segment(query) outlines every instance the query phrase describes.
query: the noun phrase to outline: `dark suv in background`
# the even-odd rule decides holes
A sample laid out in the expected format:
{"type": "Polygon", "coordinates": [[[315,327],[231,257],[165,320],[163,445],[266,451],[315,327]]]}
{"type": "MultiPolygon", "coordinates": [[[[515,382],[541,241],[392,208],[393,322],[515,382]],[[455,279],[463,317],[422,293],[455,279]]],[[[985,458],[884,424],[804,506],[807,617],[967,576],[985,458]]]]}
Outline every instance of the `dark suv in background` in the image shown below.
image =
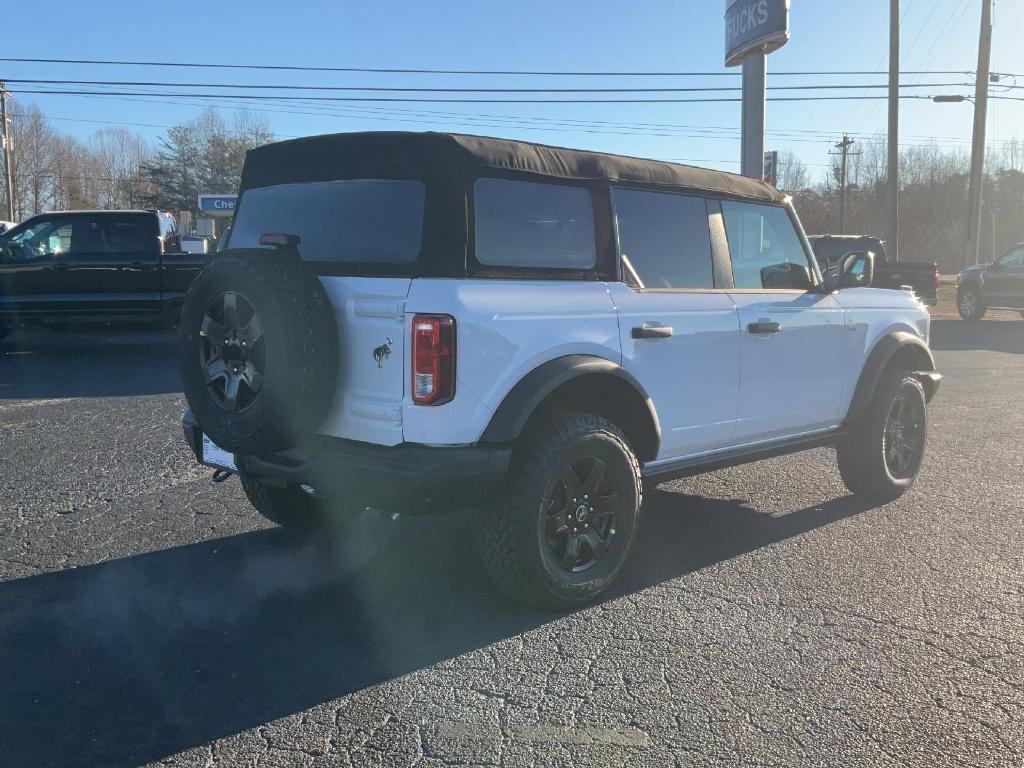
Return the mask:
{"type": "Polygon", "coordinates": [[[1002,309],[1019,310],[1024,318],[1024,242],[1013,247],[993,262],[974,266],[962,270],[957,277],[957,306],[960,316],[966,320],[977,320],[982,318],[988,309],[1002,309]]]}

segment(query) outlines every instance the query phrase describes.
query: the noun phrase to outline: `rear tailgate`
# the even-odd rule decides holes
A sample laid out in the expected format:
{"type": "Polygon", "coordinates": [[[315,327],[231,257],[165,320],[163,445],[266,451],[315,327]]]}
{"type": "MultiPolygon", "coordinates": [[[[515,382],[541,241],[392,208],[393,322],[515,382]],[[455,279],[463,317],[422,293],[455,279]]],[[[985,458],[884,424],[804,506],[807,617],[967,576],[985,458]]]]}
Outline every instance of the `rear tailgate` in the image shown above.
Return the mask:
{"type": "Polygon", "coordinates": [[[425,186],[417,180],[358,179],[350,180],[287,183],[243,190],[236,211],[228,248],[260,247],[264,233],[296,237],[298,253],[319,276],[333,308],[339,341],[339,366],[334,402],[319,431],[323,434],[387,446],[403,443],[402,406],[406,379],[404,354],[405,340],[404,306],[420,254],[424,215],[425,186]]]}
{"type": "Polygon", "coordinates": [[[322,434],[384,445],[397,445],[403,441],[402,408],[406,379],[404,353],[406,329],[404,309],[411,282],[410,278],[330,276],[321,280],[334,308],[340,348],[337,389],[333,405],[320,430],[322,434]]]}

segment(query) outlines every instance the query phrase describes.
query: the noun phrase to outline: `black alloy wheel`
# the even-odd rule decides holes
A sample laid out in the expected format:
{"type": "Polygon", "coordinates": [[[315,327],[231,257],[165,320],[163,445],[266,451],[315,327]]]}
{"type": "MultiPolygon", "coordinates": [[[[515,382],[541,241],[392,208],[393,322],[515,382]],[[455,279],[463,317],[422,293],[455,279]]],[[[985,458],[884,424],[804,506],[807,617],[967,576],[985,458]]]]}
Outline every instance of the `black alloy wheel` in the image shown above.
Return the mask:
{"type": "Polygon", "coordinates": [[[851,492],[873,503],[883,503],[896,499],[914,484],[923,460],[927,436],[926,396],[921,382],[909,371],[889,367],[883,374],[871,401],[864,412],[856,416],[837,445],[838,466],[844,483],[851,492]]]}
{"type": "Polygon", "coordinates": [[[549,553],[563,570],[570,573],[580,573],[591,569],[605,556],[616,533],[615,523],[620,494],[614,475],[609,472],[605,461],[596,456],[580,458],[570,463],[561,476],[556,479],[545,503],[545,515],[543,521],[544,534],[549,553]]]}
{"type": "Polygon", "coordinates": [[[232,413],[243,411],[255,401],[262,387],[266,368],[266,355],[261,318],[248,300],[238,292],[228,291],[215,297],[210,303],[202,319],[199,334],[203,339],[199,345],[200,363],[204,379],[214,401],[225,411],[232,413]]]}
{"type": "Polygon", "coordinates": [[[883,448],[886,465],[893,478],[898,479],[912,478],[916,473],[923,453],[925,433],[925,414],[920,399],[910,396],[905,391],[900,393],[892,403],[888,414],[883,437],[883,448]]]}
{"type": "Polygon", "coordinates": [[[960,289],[957,295],[957,309],[959,314],[962,319],[971,321],[983,318],[986,313],[987,308],[982,301],[980,296],[975,288],[969,286],[960,289]]]}
{"type": "Polygon", "coordinates": [[[627,559],[636,536],[642,499],[641,467],[623,431],[604,417],[586,413],[556,410],[536,416],[516,443],[503,495],[481,512],[478,544],[483,562],[493,581],[503,592],[528,605],[546,609],[566,610],[591,602],[612,586],[627,559]]]}

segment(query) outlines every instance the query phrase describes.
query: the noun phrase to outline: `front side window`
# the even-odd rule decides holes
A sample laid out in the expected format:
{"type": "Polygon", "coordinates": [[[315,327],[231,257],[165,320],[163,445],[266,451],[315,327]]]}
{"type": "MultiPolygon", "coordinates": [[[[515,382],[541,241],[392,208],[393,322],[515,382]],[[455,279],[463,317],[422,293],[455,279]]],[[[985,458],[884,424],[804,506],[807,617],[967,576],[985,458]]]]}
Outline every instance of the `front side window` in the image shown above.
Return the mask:
{"type": "Polygon", "coordinates": [[[612,200],[617,223],[623,278],[627,284],[640,289],[698,289],[714,287],[711,242],[705,201],[701,198],[620,188],[612,190],[612,200]]]}
{"type": "Polygon", "coordinates": [[[259,248],[261,234],[284,233],[300,236],[299,252],[304,261],[379,264],[403,264],[415,261],[419,255],[424,216],[425,190],[422,182],[411,180],[354,180],[288,184],[246,190],[239,201],[229,243],[230,248],[259,248]]]}
{"type": "Polygon", "coordinates": [[[999,260],[999,264],[1005,268],[1015,268],[1024,267],[1024,248],[1016,248],[1004,256],[999,260]]]}
{"type": "Polygon", "coordinates": [[[507,267],[585,270],[593,268],[596,262],[596,251],[593,203],[590,191],[584,187],[561,184],[531,182],[493,178],[481,178],[476,182],[474,192],[474,232],[476,260],[482,265],[507,267]]]}
{"type": "Polygon", "coordinates": [[[20,231],[14,232],[6,239],[4,248],[6,257],[20,261],[29,261],[45,257],[56,256],[71,251],[73,226],[70,219],[49,219],[31,225],[20,231]]]}
{"type": "Polygon", "coordinates": [[[735,287],[741,289],[796,289],[805,290],[812,285],[809,263],[800,238],[787,210],[783,207],[730,201],[722,201],[723,215],[732,263],[735,287]]]}

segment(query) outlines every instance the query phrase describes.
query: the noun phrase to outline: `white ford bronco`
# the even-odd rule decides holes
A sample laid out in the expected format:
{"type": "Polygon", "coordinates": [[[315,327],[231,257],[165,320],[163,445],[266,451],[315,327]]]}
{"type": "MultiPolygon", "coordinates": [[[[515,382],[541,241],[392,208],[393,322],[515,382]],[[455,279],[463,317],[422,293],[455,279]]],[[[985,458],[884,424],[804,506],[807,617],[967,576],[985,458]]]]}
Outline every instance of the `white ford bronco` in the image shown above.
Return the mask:
{"type": "Polygon", "coordinates": [[[496,139],[436,133],[365,133],[312,137],[264,146],[249,152],[227,250],[211,260],[190,288],[181,324],[181,372],[190,410],[184,417],[185,436],[200,462],[237,475],[258,512],[287,527],[320,527],[367,509],[410,514],[477,509],[482,560],[499,588],[532,605],[565,608],[591,601],[615,581],[636,537],[644,485],[819,446],[835,446],[841,475],[849,490],[879,503],[895,498],[914,483],[926,444],[926,405],[941,382],[928,347],[929,315],[911,291],[871,289],[873,254],[850,253],[830,281],[824,280],[788,198],[762,182],[706,169],[496,139]]]}

